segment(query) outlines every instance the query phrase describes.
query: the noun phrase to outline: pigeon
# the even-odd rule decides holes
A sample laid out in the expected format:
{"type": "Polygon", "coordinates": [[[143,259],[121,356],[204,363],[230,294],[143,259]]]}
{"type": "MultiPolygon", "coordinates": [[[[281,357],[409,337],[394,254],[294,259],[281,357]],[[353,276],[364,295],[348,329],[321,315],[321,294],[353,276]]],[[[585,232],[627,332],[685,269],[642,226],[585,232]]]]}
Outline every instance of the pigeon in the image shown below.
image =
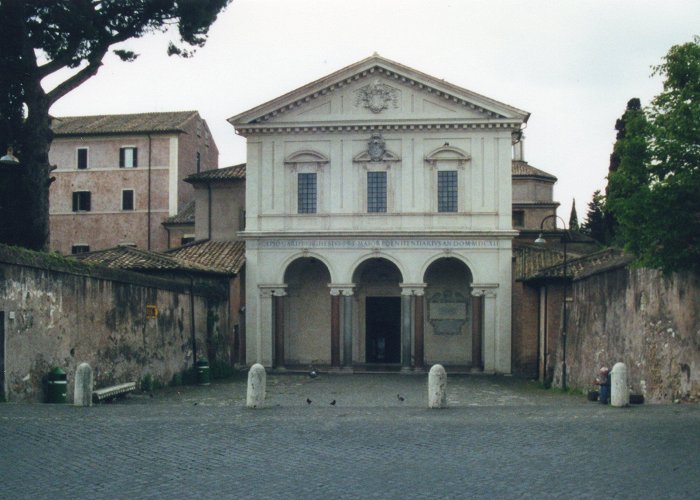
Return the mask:
{"type": "Polygon", "coordinates": [[[309,406],[312,402],[312,400],[311,400],[308,398],[307,397],[306,401],[309,406]]]}
{"type": "Polygon", "coordinates": [[[318,375],[318,373],[315,368],[312,367],[309,373],[309,377],[312,378],[316,378],[318,375]]]}
{"type": "Polygon", "coordinates": [[[335,399],[331,401],[330,404],[331,406],[335,406],[336,405],[336,401],[335,399]]]}
{"type": "Polygon", "coordinates": [[[399,394],[397,394],[397,398],[400,402],[404,402],[405,400],[405,398],[399,394]]]}

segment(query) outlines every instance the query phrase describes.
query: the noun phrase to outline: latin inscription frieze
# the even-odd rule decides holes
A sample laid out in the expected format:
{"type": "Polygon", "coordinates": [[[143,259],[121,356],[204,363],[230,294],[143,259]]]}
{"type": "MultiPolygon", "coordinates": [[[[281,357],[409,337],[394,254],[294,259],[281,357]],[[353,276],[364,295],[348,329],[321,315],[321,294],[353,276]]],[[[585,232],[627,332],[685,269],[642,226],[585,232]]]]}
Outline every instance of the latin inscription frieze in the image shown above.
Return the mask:
{"type": "Polygon", "coordinates": [[[273,239],[268,240],[260,240],[257,248],[264,249],[379,249],[419,249],[442,248],[464,249],[475,248],[498,248],[498,242],[494,240],[469,240],[435,239],[426,240],[420,239],[273,239]]]}

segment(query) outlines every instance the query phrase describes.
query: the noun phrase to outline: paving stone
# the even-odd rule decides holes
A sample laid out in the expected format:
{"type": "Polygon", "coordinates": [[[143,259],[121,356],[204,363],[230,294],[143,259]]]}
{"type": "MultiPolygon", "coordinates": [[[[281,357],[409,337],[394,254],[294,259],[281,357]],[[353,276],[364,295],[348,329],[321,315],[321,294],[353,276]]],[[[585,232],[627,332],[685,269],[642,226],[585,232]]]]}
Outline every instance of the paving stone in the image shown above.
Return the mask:
{"type": "Polygon", "coordinates": [[[540,389],[534,384],[507,377],[449,376],[449,407],[436,413],[426,407],[427,375],[322,375],[315,379],[300,375],[269,376],[266,407],[255,411],[245,408],[246,380],[155,391],[154,397],[138,393],[118,403],[87,406],[0,403],[0,498],[290,498],[455,498],[459,497],[542,498],[618,497],[627,498],[692,498],[700,491],[700,405],[645,405],[615,409],[587,401],[584,395],[573,396],[540,389]],[[443,457],[436,468],[434,457],[443,457]],[[610,467],[615,464],[615,482],[610,467]]]}

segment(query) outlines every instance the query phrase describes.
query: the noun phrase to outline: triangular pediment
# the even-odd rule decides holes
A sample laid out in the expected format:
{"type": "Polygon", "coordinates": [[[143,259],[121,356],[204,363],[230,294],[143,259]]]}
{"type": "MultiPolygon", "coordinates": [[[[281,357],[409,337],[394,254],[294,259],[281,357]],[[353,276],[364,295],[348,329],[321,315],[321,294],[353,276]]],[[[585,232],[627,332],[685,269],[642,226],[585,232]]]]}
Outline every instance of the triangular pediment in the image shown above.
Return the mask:
{"type": "Polygon", "coordinates": [[[513,125],[527,121],[529,113],[446,82],[384,58],[375,55],[231,118],[227,120],[238,129],[269,127],[325,126],[330,125],[420,123],[508,123],[513,125]]]}

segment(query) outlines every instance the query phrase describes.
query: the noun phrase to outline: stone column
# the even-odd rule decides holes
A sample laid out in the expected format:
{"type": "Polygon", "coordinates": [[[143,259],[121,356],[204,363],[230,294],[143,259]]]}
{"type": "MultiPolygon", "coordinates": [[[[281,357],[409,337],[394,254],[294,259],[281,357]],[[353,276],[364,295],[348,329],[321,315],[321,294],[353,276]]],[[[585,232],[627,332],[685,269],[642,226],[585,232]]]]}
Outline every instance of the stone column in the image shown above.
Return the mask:
{"type": "Polygon", "coordinates": [[[331,290],[331,366],[334,368],[340,368],[340,292],[336,290],[331,290]]]}
{"type": "Polygon", "coordinates": [[[410,289],[402,289],[401,294],[401,370],[406,371],[410,370],[412,364],[411,355],[411,343],[413,318],[412,317],[412,293],[410,289]]]}
{"type": "Polygon", "coordinates": [[[401,291],[401,357],[402,371],[408,370],[416,366],[423,367],[424,353],[424,328],[423,317],[424,311],[423,304],[425,289],[427,285],[424,283],[400,283],[401,291]]]}
{"type": "Polygon", "coordinates": [[[414,299],[414,328],[415,332],[414,336],[415,348],[415,368],[424,368],[424,361],[425,357],[424,350],[424,301],[425,301],[423,288],[414,290],[413,301],[414,299]]]}
{"type": "MultiPolygon", "coordinates": [[[[332,325],[337,314],[338,319],[337,330],[338,354],[339,365],[333,364],[333,366],[341,366],[345,369],[351,369],[353,362],[353,337],[352,333],[353,317],[353,293],[354,284],[329,284],[331,290],[332,302],[332,325]],[[342,364],[340,361],[340,357],[341,317],[342,319],[342,364]],[[340,313],[342,303],[342,316],[340,313]]],[[[332,328],[332,361],[333,359],[333,326],[332,328]]]]}
{"type": "Polygon", "coordinates": [[[497,312],[496,308],[497,288],[498,284],[477,285],[473,285],[472,295],[483,297],[483,316],[482,320],[483,330],[482,359],[485,372],[495,373],[497,370],[496,358],[497,354],[497,320],[496,316],[497,312]]]}
{"type": "Polygon", "coordinates": [[[285,304],[284,297],[286,294],[286,290],[276,290],[273,292],[274,316],[274,325],[275,351],[274,355],[276,368],[283,368],[285,364],[285,359],[284,348],[285,342],[284,333],[284,308],[285,304]]]}
{"type": "Polygon", "coordinates": [[[353,316],[353,289],[345,289],[343,292],[343,354],[343,367],[347,369],[352,369],[353,363],[353,336],[352,332],[353,316]]]}
{"type": "Polygon", "coordinates": [[[483,371],[483,297],[480,292],[476,293],[472,291],[472,367],[483,371]]]}
{"type": "Polygon", "coordinates": [[[274,352],[277,342],[275,328],[273,301],[273,297],[277,296],[281,297],[286,295],[286,285],[282,284],[262,284],[257,286],[260,290],[259,313],[260,322],[259,320],[260,330],[257,336],[257,357],[256,362],[265,365],[271,366],[275,363],[276,359],[274,352]]]}

